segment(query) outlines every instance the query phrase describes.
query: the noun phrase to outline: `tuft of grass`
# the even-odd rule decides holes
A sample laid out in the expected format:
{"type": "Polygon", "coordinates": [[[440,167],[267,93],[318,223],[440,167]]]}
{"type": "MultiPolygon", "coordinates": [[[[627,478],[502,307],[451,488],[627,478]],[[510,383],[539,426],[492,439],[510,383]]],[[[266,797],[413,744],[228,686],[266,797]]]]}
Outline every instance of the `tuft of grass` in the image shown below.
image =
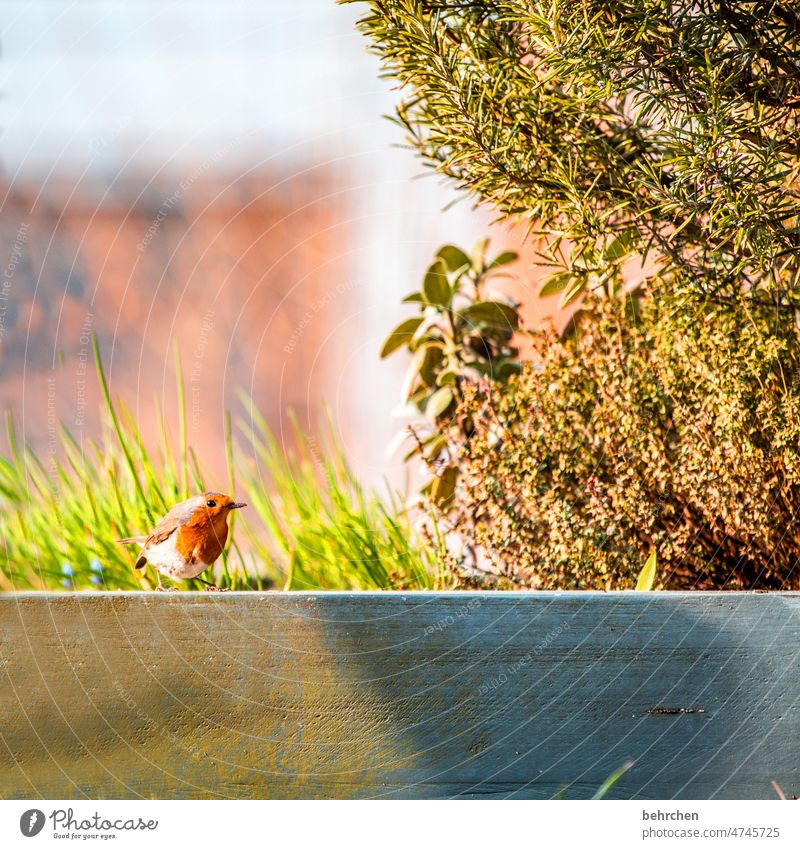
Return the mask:
{"type": "MultiPolygon", "coordinates": [[[[147,532],[173,504],[205,489],[227,489],[252,505],[236,522],[237,528],[215,570],[217,585],[231,589],[264,589],[278,585],[287,589],[398,588],[432,588],[436,557],[415,534],[394,500],[387,503],[357,483],[329,427],[323,451],[295,428],[297,450],[285,455],[259,413],[250,405],[250,421],[238,428],[245,437],[245,447],[235,445],[230,417],[226,418],[225,449],[228,471],[225,485],[209,481],[185,436],[185,396],[177,351],[179,448],[175,450],[163,411],[159,413],[161,444],[155,451],[147,448],[137,424],[123,403],[112,399],[96,339],[93,352],[103,399],[103,430],[98,440],[78,440],[63,423],[58,431],[59,455],[42,458],[19,435],[7,414],[8,456],[0,458],[0,590],[45,589],[151,589],[156,583],[152,567],[140,572],[133,567],[139,548],[119,545],[117,539],[147,532]]],[[[180,588],[201,589],[199,582],[178,582],[180,588]]]]}
{"type": "MultiPolygon", "coordinates": [[[[594,800],[604,800],[610,791],[617,783],[634,765],[634,761],[627,761],[617,769],[603,781],[591,798],[594,800]]],[[[552,798],[555,800],[564,800],[570,786],[563,786],[552,798]]]]}
{"type": "Polygon", "coordinates": [[[657,566],[657,554],[656,549],[653,549],[647,559],[638,576],[635,589],[638,591],[652,591],[655,581],[657,566]]]}
{"type": "Polygon", "coordinates": [[[249,503],[260,520],[261,528],[248,527],[250,548],[264,561],[280,562],[284,589],[434,589],[439,581],[435,574],[435,557],[431,549],[416,539],[407,518],[393,498],[387,505],[373,493],[365,490],[352,474],[329,425],[323,445],[301,433],[297,423],[293,421],[294,448],[285,453],[279,447],[261,415],[250,406],[250,420],[240,428],[255,461],[245,480],[249,503]]]}
{"type": "Polygon", "coordinates": [[[609,792],[614,786],[634,764],[633,761],[627,761],[610,775],[601,785],[591,799],[596,800],[604,799],[609,792]]]}

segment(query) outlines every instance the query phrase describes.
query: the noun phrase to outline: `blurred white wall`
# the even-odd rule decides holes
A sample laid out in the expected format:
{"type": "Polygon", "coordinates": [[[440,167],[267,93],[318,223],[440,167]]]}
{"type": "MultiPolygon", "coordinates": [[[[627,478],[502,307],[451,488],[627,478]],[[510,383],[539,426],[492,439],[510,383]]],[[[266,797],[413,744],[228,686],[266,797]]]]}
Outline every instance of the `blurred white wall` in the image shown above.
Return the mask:
{"type": "Polygon", "coordinates": [[[42,183],[63,179],[108,182],[126,177],[146,181],[155,176],[206,167],[222,178],[265,167],[285,177],[324,161],[335,171],[342,187],[342,214],[351,217],[354,243],[343,247],[351,273],[347,305],[320,356],[321,368],[333,358],[338,364],[326,383],[336,419],[344,425],[347,448],[362,475],[374,481],[387,473],[396,480],[400,468],[387,464],[383,450],[397,427],[390,414],[398,403],[402,363],[381,363],[377,356],[381,340],[396,321],[407,314],[397,301],[418,282],[427,261],[443,241],[471,243],[485,232],[486,220],[465,201],[443,211],[457,196],[434,177],[418,178],[424,169],[409,150],[398,149],[403,133],[381,116],[392,111],[396,97],[355,27],[360,5],[339,6],[330,0],[77,0],[3,0],[0,164],[7,180],[42,183]]]}

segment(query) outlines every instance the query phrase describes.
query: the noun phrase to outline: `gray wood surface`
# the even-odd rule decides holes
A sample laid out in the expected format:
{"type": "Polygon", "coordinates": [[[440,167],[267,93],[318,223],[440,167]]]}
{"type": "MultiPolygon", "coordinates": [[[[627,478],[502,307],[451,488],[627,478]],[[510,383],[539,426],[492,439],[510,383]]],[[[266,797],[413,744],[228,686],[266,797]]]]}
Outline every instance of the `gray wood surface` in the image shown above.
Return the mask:
{"type": "Polygon", "coordinates": [[[788,794],[800,794],[800,596],[795,594],[563,593],[32,594],[0,595],[0,791],[4,797],[126,797],[549,798],[565,787],[567,797],[590,797],[608,775],[628,760],[635,763],[609,795],[624,798],[773,798],[772,779],[788,794]]]}

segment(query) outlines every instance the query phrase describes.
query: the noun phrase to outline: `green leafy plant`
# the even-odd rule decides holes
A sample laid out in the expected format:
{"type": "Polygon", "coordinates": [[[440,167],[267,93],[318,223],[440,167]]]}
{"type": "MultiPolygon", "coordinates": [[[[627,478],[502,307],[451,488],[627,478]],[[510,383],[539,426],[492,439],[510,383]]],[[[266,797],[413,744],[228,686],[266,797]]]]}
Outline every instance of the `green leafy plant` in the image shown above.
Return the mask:
{"type": "Polygon", "coordinates": [[[519,326],[518,304],[489,290],[493,279],[518,257],[514,252],[503,252],[488,260],[486,254],[488,240],[482,240],[469,253],[453,245],[443,245],[426,272],[421,289],[407,296],[403,302],[416,306],[419,314],[400,323],[387,338],[380,352],[382,359],[401,349],[406,349],[412,356],[404,384],[403,397],[413,410],[428,419],[427,433],[420,434],[418,429],[413,430],[414,444],[405,459],[421,455],[437,472],[424,491],[437,501],[444,502],[451,497],[459,469],[447,460],[450,443],[466,438],[471,427],[468,421],[458,420],[453,416],[456,406],[463,398],[463,383],[483,377],[501,381],[520,370],[518,352],[512,343],[519,326]]]}
{"type": "Polygon", "coordinates": [[[489,0],[479,3],[407,2],[403,0],[370,0],[360,25],[389,75],[399,81],[405,96],[397,109],[397,120],[424,161],[508,217],[520,218],[547,243],[541,258],[554,271],[543,291],[562,294],[564,304],[588,290],[612,295],[625,289],[623,266],[633,255],[646,262],[650,288],[732,303],[744,296],[794,313],[800,285],[800,132],[800,13],[794,3],[763,0],[748,3],[702,0],[524,0],[489,0]]]}
{"type": "Polygon", "coordinates": [[[517,351],[510,343],[519,326],[518,305],[508,299],[488,295],[487,288],[495,274],[518,257],[515,252],[504,252],[488,261],[486,257],[487,240],[477,244],[470,255],[454,245],[443,246],[426,272],[421,289],[407,296],[403,302],[417,306],[419,314],[400,323],[387,338],[380,353],[383,359],[402,347],[413,355],[405,383],[404,398],[434,423],[453,411],[463,380],[483,375],[501,379],[518,370],[517,351]]]}

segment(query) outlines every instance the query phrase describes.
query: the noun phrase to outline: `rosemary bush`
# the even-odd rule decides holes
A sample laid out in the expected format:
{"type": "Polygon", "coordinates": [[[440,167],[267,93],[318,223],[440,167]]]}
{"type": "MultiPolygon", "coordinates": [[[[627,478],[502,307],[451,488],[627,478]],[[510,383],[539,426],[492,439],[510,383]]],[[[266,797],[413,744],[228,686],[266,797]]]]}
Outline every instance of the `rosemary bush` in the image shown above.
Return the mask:
{"type": "Polygon", "coordinates": [[[389,75],[400,82],[405,95],[396,113],[412,145],[428,163],[506,215],[524,218],[532,231],[546,237],[543,259],[554,271],[544,291],[561,293],[566,303],[588,290],[613,293],[624,289],[623,264],[634,255],[647,258],[650,288],[728,302],[746,296],[794,311],[800,297],[800,161],[800,10],[794,2],[709,0],[492,0],[478,3],[407,0],[371,0],[360,24],[389,75]]]}

